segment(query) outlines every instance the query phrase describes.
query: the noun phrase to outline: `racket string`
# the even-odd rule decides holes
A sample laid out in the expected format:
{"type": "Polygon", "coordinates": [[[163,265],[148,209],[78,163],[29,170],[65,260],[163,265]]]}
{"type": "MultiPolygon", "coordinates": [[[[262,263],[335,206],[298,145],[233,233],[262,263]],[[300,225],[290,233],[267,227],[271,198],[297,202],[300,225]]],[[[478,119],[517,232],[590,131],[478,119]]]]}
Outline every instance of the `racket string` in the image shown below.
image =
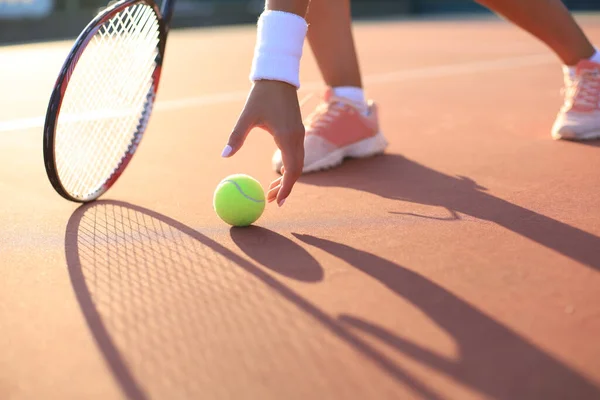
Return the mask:
{"type": "MultiPolygon", "coordinates": [[[[132,32],[133,34],[126,35],[129,24],[135,28],[136,17],[135,12],[143,10],[140,6],[136,11],[132,8],[126,9],[124,13],[126,20],[120,18],[111,21],[109,27],[99,39],[99,41],[110,40],[110,33],[117,32],[121,29],[121,33],[117,39],[122,40],[123,45],[119,49],[121,50],[119,55],[121,59],[114,65],[119,65],[123,63],[127,56],[126,50],[133,48],[129,45],[137,32],[132,32]]],[[[118,82],[118,86],[121,90],[131,88],[126,82],[130,80],[135,81],[137,77],[122,74],[121,82],[118,82]]],[[[109,149],[119,149],[118,136],[114,135],[109,138],[109,149]]],[[[116,118],[110,121],[111,125],[107,132],[120,129],[120,123],[124,120],[116,118]]],[[[102,165],[110,161],[110,154],[107,150],[100,154],[101,158],[99,164],[102,165]]],[[[128,99],[124,93],[120,93],[124,105],[128,104],[128,99]]],[[[96,178],[93,173],[95,171],[90,171],[86,180],[96,178]]],[[[145,13],[149,17],[153,14],[150,12],[145,13]]],[[[106,100],[113,96],[104,96],[106,100]]],[[[106,89],[110,90],[111,86],[106,86],[106,89]]],[[[143,89],[146,85],[140,85],[143,89]]],[[[110,72],[116,73],[119,71],[111,71],[110,72]]],[[[96,149],[91,148],[92,152],[96,149]]],[[[104,70],[105,74],[108,71],[104,70]]],[[[100,127],[97,124],[96,128],[100,127]]]]}
{"type": "Polygon", "coordinates": [[[112,175],[126,156],[129,148],[136,143],[138,131],[145,123],[153,99],[152,76],[158,54],[159,28],[157,17],[152,8],[142,3],[125,9],[105,23],[92,39],[83,53],[72,75],[64,97],[56,131],[56,161],[61,182],[67,191],[83,199],[98,190],[112,175]]]}

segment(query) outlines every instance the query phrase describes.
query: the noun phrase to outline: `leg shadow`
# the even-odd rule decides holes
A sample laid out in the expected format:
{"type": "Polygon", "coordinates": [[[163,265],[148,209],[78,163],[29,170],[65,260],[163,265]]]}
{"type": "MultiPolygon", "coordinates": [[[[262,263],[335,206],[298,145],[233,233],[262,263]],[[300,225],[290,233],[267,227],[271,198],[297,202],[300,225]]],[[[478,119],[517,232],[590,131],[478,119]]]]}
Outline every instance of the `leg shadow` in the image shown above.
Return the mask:
{"type": "Polygon", "coordinates": [[[480,219],[493,222],[511,231],[596,270],[600,270],[600,238],[582,230],[488,194],[485,189],[467,177],[453,177],[436,171],[399,155],[381,155],[370,160],[351,160],[338,169],[300,178],[303,183],[326,187],[331,186],[349,188],[367,192],[386,198],[446,208],[451,214],[450,220],[454,220],[457,212],[480,219]]]}
{"type": "Polygon", "coordinates": [[[546,353],[529,341],[478,310],[440,286],[414,272],[373,254],[331,241],[312,236],[294,234],[297,238],[308,244],[321,249],[343,260],[350,265],[375,279],[399,296],[410,302],[429,317],[453,338],[458,345],[459,353],[458,360],[444,358],[385,329],[367,321],[347,315],[341,316],[340,320],[346,324],[369,334],[402,353],[494,399],[517,400],[548,399],[600,399],[600,389],[585,377],[546,353]]]}

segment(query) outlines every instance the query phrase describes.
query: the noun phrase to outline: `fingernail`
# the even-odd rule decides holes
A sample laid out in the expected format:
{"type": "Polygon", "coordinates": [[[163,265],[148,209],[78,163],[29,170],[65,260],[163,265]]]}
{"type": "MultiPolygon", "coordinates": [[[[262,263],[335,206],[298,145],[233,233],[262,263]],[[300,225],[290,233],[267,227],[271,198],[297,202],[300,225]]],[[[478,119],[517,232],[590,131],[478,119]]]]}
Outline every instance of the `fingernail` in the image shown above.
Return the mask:
{"type": "Polygon", "coordinates": [[[232,151],[232,147],[230,145],[226,145],[223,150],[221,156],[223,157],[227,157],[232,151]]]}
{"type": "Polygon", "coordinates": [[[284,204],[286,200],[285,198],[281,200],[278,202],[279,207],[282,207],[284,204]]]}

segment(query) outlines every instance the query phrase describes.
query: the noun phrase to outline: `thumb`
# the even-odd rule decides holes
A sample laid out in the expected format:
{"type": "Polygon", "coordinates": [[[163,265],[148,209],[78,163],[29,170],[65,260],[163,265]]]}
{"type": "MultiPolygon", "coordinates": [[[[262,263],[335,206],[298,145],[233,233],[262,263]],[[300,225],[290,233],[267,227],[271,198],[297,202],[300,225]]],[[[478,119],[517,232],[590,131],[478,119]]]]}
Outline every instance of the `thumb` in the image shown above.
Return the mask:
{"type": "Polygon", "coordinates": [[[222,151],[221,156],[226,158],[232,156],[239,151],[243,145],[247,136],[253,127],[253,125],[250,121],[250,119],[246,117],[243,113],[238,120],[236,125],[230,134],[228,140],[227,144],[222,151]]]}

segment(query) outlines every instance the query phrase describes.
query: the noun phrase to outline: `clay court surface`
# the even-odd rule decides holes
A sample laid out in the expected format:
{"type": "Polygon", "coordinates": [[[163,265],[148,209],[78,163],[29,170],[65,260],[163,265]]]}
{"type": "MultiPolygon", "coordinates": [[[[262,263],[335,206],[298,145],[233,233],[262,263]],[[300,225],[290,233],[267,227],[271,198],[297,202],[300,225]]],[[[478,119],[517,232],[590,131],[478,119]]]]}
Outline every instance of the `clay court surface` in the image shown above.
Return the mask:
{"type": "MultiPolygon", "coordinates": [[[[158,104],[140,149],[122,178],[100,201],[83,206],[66,201],[53,191],[43,167],[41,125],[51,88],[72,41],[0,48],[0,327],[0,398],[5,399],[500,399],[505,400],[600,399],[600,145],[551,141],[549,131],[561,101],[561,73],[555,58],[533,38],[496,19],[473,20],[360,22],[355,29],[368,95],[380,103],[382,128],[391,143],[385,156],[347,162],[339,169],[303,177],[282,209],[270,204],[254,228],[230,230],[212,211],[212,193],[220,179],[239,171],[254,176],[266,187],[276,176],[269,167],[274,145],[267,133],[254,131],[241,152],[227,161],[219,156],[246,96],[255,32],[252,26],[172,32],[158,104]]],[[[309,48],[305,49],[301,96],[323,89],[309,48]]],[[[580,17],[591,38],[600,44],[600,18],[580,17]]]]}

